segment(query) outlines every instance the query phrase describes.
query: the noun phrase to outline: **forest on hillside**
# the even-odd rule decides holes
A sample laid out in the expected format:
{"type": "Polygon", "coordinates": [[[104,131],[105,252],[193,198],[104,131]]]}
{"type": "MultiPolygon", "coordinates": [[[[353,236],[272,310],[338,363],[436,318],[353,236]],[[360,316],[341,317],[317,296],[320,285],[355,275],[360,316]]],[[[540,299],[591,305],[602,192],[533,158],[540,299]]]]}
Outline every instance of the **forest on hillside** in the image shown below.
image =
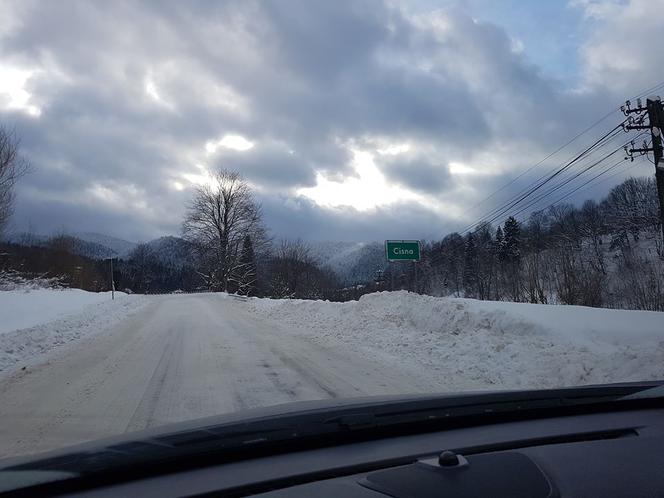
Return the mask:
{"type": "MultiPolygon", "coordinates": [[[[500,225],[480,224],[466,233],[452,233],[439,240],[422,241],[422,260],[417,263],[387,263],[381,243],[366,245],[344,277],[316,259],[309,244],[300,240],[272,240],[262,225],[256,231],[237,231],[234,246],[226,252],[227,274],[222,278],[216,272],[220,264],[216,246],[203,244],[195,237],[165,237],[137,246],[130,252],[115,260],[113,274],[116,288],[127,292],[146,293],[188,292],[218,290],[262,297],[343,300],[356,299],[368,292],[403,289],[421,293],[493,300],[650,310],[664,310],[664,256],[655,181],[651,178],[630,178],[614,187],[602,201],[588,200],[578,207],[572,204],[559,204],[531,214],[524,221],[509,217],[500,225]]],[[[50,284],[98,291],[110,289],[109,259],[103,248],[62,233],[48,239],[5,244],[0,247],[0,268],[5,278],[49,279],[50,284]]]]}
{"type": "Polygon", "coordinates": [[[455,295],[481,299],[650,310],[664,310],[664,256],[655,181],[651,178],[630,178],[613,188],[601,202],[587,200],[579,207],[569,204],[555,205],[544,211],[534,212],[522,223],[510,216],[500,227],[482,223],[467,234],[451,233],[441,240],[425,244],[423,259],[418,268],[407,268],[408,285],[413,286],[418,275],[416,291],[438,295],[455,295]]]}

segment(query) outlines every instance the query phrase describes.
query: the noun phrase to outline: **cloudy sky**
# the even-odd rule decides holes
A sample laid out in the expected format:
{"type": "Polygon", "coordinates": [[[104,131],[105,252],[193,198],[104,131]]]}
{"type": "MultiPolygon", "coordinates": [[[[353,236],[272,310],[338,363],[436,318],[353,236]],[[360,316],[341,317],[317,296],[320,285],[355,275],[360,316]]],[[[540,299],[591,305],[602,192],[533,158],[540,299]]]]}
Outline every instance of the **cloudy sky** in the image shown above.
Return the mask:
{"type": "MultiPolygon", "coordinates": [[[[47,233],[57,230],[100,232],[138,241],[178,232],[183,212],[193,188],[218,166],[240,171],[254,187],[273,235],[318,240],[377,240],[385,238],[433,238],[461,228],[481,215],[483,210],[534,178],[528,175],[474,211],[471,207],[626,99],[664,80],[664,51],[659,41],[664,30],[664,0],[506,0],[432,1],[369,0],[105,1],[0,1],[0,124],[15,129],[33,169],[19,184],[13,229],[47,233]]],[[[571,148],[533,172],[540,173],[575,151],[571,148]]],[[[621,120],[618,111],[603,124],[609,128],[621,120]]],[[[646,164],[629,173],[649,174],[646,164]]],[[[605,131],[599,127],[583,139],[605,131]]]]}

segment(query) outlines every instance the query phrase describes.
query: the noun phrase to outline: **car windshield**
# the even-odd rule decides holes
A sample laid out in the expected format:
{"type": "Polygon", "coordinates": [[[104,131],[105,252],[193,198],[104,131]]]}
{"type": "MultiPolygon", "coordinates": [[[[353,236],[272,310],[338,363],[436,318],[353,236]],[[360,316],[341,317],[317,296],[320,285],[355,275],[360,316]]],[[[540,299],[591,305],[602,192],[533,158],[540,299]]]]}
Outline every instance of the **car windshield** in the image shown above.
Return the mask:
{"type": "Polygon", "coordinates": [[[662,152],[664,53],[658,42],[664,30],[661,5],[647,0],[457,1],[412,0],[125,2],[2,0],[0,10],[0,458],[31,454],[183,421],[294,402],[368,397],[543,389],[664,380],[664,161],[662,152]]]}

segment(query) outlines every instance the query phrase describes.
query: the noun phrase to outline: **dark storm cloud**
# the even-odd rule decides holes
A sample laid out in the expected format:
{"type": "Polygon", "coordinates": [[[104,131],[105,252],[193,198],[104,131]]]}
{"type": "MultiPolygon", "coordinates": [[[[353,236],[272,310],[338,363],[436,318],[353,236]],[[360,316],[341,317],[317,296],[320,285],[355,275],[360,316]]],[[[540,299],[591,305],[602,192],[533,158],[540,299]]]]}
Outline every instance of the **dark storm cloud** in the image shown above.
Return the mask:
{"type": "MultiPolygon", "coordinates": [[[[267,220],[275,232],[316,238],[367,239],[396,227],[409,232],[454,221],[415,202],[359,212],[349,208],[323,208],[293,193],[300,187],[313,185],[318,171],[337,182],[356,174],[349,143],[374,154],[378,142],[415,144],[416,153],[375,160],[389,181],[403,185],[416,194],[435,195],[448,204],[467,205],[518,170],[529,165],[590,121],[586,116],[602,115],[613,95],[600,84],[585,92],[571,92],[546,76],[513,48],[509,34],[495,25],[477,22],[457,8],[414,17],[391,1],[288,2],[239,0],[219,2],[18,2],[10,14],[19,20],[10,31],[0,31],[0,60],[10,66],[35,70],[25,86],[42,115],[29,117],[24,112],[0,110],[0,121],[16,125],[34,172],[22,181],[15,225],[32,223],[45,230],[53,226],[74,224],[140,239],[178,230],[179,218],[192,187],[186,179],[201,174],[200,166],[238,169],[265,194],[267,220]],[[455,161],[485,169],[500,166],[501,175],[485,176],[465,191],[468,199],[455,197],[467,179],[449,175],[448,164],[455,161]],[[255,145],[243,152],[220,148],[213,154],[206,154],[205,145],[228,135],[240,135],[255,145]]],[[[600,81],[600,62],[592,64],[591,81],[600,81]]]]}
{"type": "Polygon", "coordinates": [[[315,182],[314,168],[307,161],[283,144],[272,143],[270,144],[259,144],[248,150],[242,151],[223,149],[217,153],[212,161],[217,167],[239,172],[247,179],[258,184],[273,187],[279,187],[283,188],[313,186],[315,182]]]}
{"type": "Polygon", "coordinates": [[[29,231],[33,230],[44,235],[52,235],[56,233],[67,233],[88,232],[101,233],[133,241],[157,237],[173,229],[173,225],[167,223],[161,224],[138,217],[135,218],[106,209],[91,207],[83,207],[59,201],[50,201],[42,199],[37,202],[32,202],[28,196],[23,196],[17,200],[17,208],[26,214],[26,219],[32,221],[21,226],[13,225],[15,232],[29,231]]]}
{"type": "Polygon", "coordinates": [[[444,189],[452,184],[452,178],[449,172],[449,168],[447,164],[443,162],[431,162],[429,158],[397,155],[378,162],[387,178],[406,186],[414,190],[434,194],[440,194],[444,189]]]}
{"type": "Polygon", "coordinates": [[[342,208],[338,209],[322,208],[303,198],[293,199],[276,196],[260,196],[266,218],[266,220],[278,236],[289,237],[299,237],[310,240],[368,241],[381,240],[389,238],[438,238],[454,226],[450,223],[441,221],[437,214],[416,205],[400,203],[366,212],[359,211],[352,208],[342,208]]]}

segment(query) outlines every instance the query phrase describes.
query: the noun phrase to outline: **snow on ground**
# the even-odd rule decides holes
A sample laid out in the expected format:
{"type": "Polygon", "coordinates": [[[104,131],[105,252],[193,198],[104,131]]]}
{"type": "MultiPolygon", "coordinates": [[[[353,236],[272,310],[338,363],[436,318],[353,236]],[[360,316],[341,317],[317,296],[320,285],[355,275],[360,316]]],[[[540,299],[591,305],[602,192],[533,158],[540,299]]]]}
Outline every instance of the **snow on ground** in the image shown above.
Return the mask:
{"type": "Polygon", "coordinates": [[[85,306],[111,300],[111,293],[96,293],[88,292],[78,289],[26,289],[0,292],[0,314],[3,318],[0,322],[0,334],[13,330],[31,327],[63,317],[82,310],[85,306]]]}
{"type": "Polygon", "coordinates": [[[252,312],[278,322],[315,341],[331,346],[344,347],[414,369],[421,368],[422,374],[438,382],[442,391],[492,388],[542,388],[599,383],[664,379],[664,312],[612,310],[570,306],[537,305],[422,296],[403,291],[368,294],[357,301],[342,303],[315,301],[252,299],[247,303],[252,312]]]}
{"type": "Polygon", "coordinates": [[[37,360],[45,353],[61,345],[94,333],[107,329],[147,303],[145,296],[128,295],[116,292],[115,300],[111,300],[111,293],[95,293],[74,289],[25,289],[27,290],[0,291],[0,372],[4,372],[16,364],[23,364],[37,360]]]}

